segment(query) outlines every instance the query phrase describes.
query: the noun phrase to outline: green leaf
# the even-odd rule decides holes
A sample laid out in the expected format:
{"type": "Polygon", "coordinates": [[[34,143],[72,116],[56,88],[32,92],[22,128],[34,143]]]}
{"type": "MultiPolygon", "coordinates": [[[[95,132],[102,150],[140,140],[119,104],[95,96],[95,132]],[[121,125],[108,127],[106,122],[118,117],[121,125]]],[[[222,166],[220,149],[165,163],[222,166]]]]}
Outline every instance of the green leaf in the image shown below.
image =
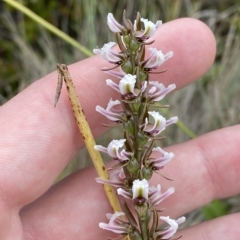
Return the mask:
{"type": "Polygon", "coordinates": [[[230,208],[230,206],[226,201],[220,200],[214,200],[214,201],[207,205],[203,207],[202,211],[206,220],[208,220],[216,218],[222,216],[227,215],[230,208]]]}

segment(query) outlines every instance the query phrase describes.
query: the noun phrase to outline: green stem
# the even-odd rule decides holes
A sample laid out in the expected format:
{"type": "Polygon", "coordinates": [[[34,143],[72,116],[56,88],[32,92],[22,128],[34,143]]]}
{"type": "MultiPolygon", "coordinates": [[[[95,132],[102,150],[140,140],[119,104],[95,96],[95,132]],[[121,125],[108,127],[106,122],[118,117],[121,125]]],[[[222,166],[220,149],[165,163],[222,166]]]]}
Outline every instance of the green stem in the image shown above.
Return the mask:
{"type": "Polygon", "coordinates": [[[134,128],[135,138],[135,146],[136,152],[135,156],[137,160],[137,161],[139,164],[140,168],[139,171],[141,168],[141,163],[142,149],[143,148],[139,147],[138,136],[139,130],[138,125],[139,127],[139,121],[138,114],[134,114],[134,124],[135,122],[134,126],[135,130],[134,128]]]}
{"type": "Polygon", "coordinates": [[[93,55],[92,52],[75,40],[59,29],[40,17],[29,9],[18,2],[14,0],[2,0],[4,1],[8,4],[17,9],[21,12],[23,13],[42,26],[59,37],[78,49],[87,56],[91,56],[93,55]]]}
{"type": "Polygon", "coordinates": [[[140,219],[139,224],[140,222],[140,226],[142,237],[143,240],[148,240],[148,233],[146,221],[145,219],[143,220],[140,219]]]}
{"type": "Polygon", "coordinates": [[[179,128],[187,135],[191,138],[196,138],[197,136],[197,134],[196,134],[190,129],[181,121],[179,121],[176,123],[179,128]]]}

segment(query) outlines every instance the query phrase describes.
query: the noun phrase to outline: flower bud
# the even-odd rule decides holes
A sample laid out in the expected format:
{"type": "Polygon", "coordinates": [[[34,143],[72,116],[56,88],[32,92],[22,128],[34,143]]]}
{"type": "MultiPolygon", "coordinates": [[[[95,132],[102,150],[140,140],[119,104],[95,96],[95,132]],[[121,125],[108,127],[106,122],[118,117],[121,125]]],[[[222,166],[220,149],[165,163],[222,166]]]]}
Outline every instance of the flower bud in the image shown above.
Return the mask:
{"type": "Polygon", "coordinates": [[[152,170],[145,167],[143,167],[142,171],[141,169],[143,177],[144,178],[147,180],[151,179],[152,175],[153,175],[153,171],[152,170]]]}
{"type": "Polygon", "coordinates": [[[126,166],[127,170],[132,174],[135,176],[137,176],[140,166],[140,165],[136,159],[135,158],[130,161],[129,162],[126,166]]]}
{"type": "Polygon", "coordinates": [[[140,133],[138,133],[137,140],[138,147],[142,148],[148,141],[148,137],[140,133]]]}
{"type": "Polygon", "coordinates": [[[132,74],[133,72],[133,68],[132,64],[130,60],[125,61],[121,66],[121,68],[125,73],[129,74],[132,74]]]}
{"type": "Polygon", "coordinates": [[[130,51],[133,53],[137,52],[137,50],[138,50],[140,45],[139,42],[133,39],[130,44],[130,51]]]}
{"type": "Polygon", "coordinates": [[[124,125],[124,129],[125,127],[126,132],[128,132],[128,136],[134,136],[134,132],[135,134],[134,129],[135,131],[133,120],[129,119],[131,120],[127,121],[124,125]]]}
{"type": "Polygon", "coordinates": [[[124,37],[122,38],[124,43],[125,43],[126,46],[129,46],[130,45],[131,37],[128,35],[124,35],[126,36],[122,36],[124,37]]]}

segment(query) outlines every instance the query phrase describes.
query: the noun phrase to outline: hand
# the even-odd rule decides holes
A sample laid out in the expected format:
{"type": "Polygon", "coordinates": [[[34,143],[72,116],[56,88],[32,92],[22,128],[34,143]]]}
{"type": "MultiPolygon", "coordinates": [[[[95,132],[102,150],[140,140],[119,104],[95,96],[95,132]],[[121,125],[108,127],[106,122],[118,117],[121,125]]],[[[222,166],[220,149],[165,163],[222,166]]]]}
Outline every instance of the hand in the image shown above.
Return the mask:
{"type": "MultiPolygon", "coordinates": [[[[56,178],[70,160],[84,144],[77,128],[64,86],[61,97],[56,108],[53,108],[54,98],[58,75],[54,72],[34,83],[0,108],[0,160],[1,164],[0,175],[1,204],[0,209],[0,239],[6,240],[31,239],[37,240],[82,239],[87,240],[104,239],[112,234],[97,227],[99,222],[106,222],[105,214],[112,211],[109,206],[102,187],[95,182],[96,173],[93,168],[81,170],[52,186],[56,178]]],[[[158,175],[154,176],[153,184],[161,183],[164,189],[171,186],[176,187],[176,193],[163,202],[160,207],[166,209],[162,215],[174,217],[180,216],[217,198],[224,198],[240,193],[240,154],[239,150],[240,138],[240,126],[234,126],[210,133],[188,142],[169,147],[176,157],[163,171],[166,176],[174,176],[175,182],[166,181],[158,175]]],[[[160,78],[165,84],[176,83],[178,89],[191,83],[207,71],[213,61],[215,53],[215,40],[209,29],[199,21],[192,19],[180,19],[163,25],[154,37],[157,41],[153,44],[164,52],[172,50],[175,56],[164,65],[168,71],[160,75],[155,75],[154,79],[160,78]]],[[[107,120],[94,111],[96,105],[105,106],[112,96],[116,100],[117,94],[105,84],[105,79],[109,76],[98,69],[110,65],[96,56],[69,66],[69,70],[76,86],[82,104],[91,127],[96,137],[102,134],[106,129],[99,124],[107,120]]],[[[220,239],[236,240],[240,237],[239,223],[240,214],[235,214],[207,222],[185,230],[177,235],[183,234],[185,240],[220,239]]]]}

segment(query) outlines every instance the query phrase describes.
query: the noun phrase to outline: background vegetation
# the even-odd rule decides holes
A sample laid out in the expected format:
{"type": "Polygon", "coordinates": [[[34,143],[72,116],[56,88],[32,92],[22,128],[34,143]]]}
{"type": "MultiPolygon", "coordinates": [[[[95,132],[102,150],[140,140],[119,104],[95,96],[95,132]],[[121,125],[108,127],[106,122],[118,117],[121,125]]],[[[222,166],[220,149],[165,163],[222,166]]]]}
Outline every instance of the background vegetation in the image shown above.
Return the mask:
{"type": "MultiPolygon", "coordinates": [[[[26,0],[21,2],[35,13],[62,30],[89,49],[101,46],[110,40],[114,40],[106,27],[106,14],[111,11],[117,19],[121,19],[122,10],[126,9],[128,18],[134,19],[136,12],[140,11],[143,16],[154,22],[159,19],[165,22],[174,19],[187,16],[199,19],[207,24],[215,34],[218,49],[215,63],[209,71],[200,80],[173,94],[166,101],[171,104],[169,115],[177,115],[197,136],[213,130],[240,123],[240,90],[239,85],[240,67],[240,0],[234,0],[153,0],[149,1],[127,0],[67,0],[63,1],[51,0],[26,0]]],[[[20,12],[0,1],[0,104],[4,104],[8,100],[31,83],[50,72],[55,70],[58,62],[69,64],[87,57],[71,45],[43,28],[20,12]]],[[[217,200],[208,205],[189,214],[187,224],[193,224],[232,212],[240,211],[240,196],[222,200],[217,200]]],[[[86,151],[82,150],[78,157],[71,162],[59,177],[60,179],[82,167],[90,165],[86,151]]],[[[164,144],[169,145],[189,140],[190,136],[177,127],[168,130],[168,137],[164,144]]],[[[103,137],[101,141],[109,142],[109,136],[120,136],[118,131],[112,129],[109,134],[103,137]]]]}

